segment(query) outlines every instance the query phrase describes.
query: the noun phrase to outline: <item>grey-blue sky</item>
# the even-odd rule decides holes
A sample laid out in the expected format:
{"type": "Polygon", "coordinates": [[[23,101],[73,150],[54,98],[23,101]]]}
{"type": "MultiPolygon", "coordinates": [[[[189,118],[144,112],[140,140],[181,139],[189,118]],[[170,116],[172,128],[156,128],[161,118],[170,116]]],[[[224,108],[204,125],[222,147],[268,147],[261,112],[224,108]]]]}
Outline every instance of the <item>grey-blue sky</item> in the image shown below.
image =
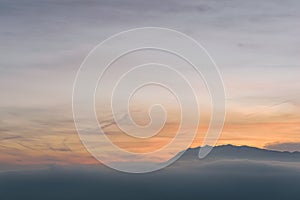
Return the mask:
{"type": "MultiPolygon", "coordinates": [[[[235,76],[246,76],[238,70],[234,71],[227,71],[228,68],[245,68],[247,74],[247,69],[254,68],[258,70],[257,74],[274,73],[274,77],[279,74],[288,78],[297,72],[300,62],[297,56],[299,52],[299,38],[300,32],[299,23],[300,15],[297,11],[300,6],[298,1],[289,0],[284,3],[277,1],[191,1],[187,2],[179,1],[127,1],[31,1],[27,2],[19,1],[1,1],[0,23],[1,27],[0,37],[1,45],[1,69],[2,91],[10,94],[10,90],[28,90],[29,94],[36,93],[36,98],[42,90],[51,90],[51,84],[60,84],[64,92],[70,92],[70,85],[73,80],[75,72],[82,60],[91,48],[112,34],[134,27],[149,26],[159,26],[173,28],[186,33],[195,38],[206,47],[218,64],[224,74],[226,84],[226,75],[235,72],[235,76]],[[277,66],[271,70],[264,71],[265,66],[277,66]],[[284,75],[279,68],[284,68],[284,75]],[[10,83],[11,78],[17,83],[10,83]]],[[[255,82],[256,75],[250,73],[255,82]]]]}

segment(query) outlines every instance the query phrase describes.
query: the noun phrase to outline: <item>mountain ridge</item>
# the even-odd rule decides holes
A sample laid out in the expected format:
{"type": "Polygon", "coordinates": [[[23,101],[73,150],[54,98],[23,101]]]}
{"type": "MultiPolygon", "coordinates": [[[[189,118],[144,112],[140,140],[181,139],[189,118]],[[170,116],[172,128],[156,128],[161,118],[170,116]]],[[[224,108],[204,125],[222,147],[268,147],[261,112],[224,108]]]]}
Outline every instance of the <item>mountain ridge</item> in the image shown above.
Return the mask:
{"type": "MultiPolygon", "coordinates": [[[[203,160],[227,159],[236,159],[259,160],[271,161],[294,162],[300,162],[300,152],[296,151],[295,152],[283,151],[278,151],[259,148],[255,147],[247,146],[248,145],[236,146],[231,144],[227,144],[225,145],[215,146],[212,150],[203,160]]],[[[205,147],[196,147],[192,148],[188,148],[181,157],[180,160],[191,159],[191,160],[198,159],[198,154],[200,149],[205,147]]]]}

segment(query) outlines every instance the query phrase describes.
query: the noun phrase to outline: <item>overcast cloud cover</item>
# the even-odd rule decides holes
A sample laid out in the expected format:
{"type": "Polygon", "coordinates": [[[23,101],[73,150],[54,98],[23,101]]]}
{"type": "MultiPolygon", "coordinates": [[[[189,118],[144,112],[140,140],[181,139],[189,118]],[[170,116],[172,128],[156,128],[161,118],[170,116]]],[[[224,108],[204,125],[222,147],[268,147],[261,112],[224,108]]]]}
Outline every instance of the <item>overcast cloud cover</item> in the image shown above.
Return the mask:
{"type": "Polygon", "coordinates": [[[65,168],[54,166],[50,168],[36,171],[25,171],[0,173],[0,194],[2,198],[11,200],[18,199],[75,199],[128,199],[192,199],[196,198],[215,199],[273,199],[298,199],[299,195],[300,175],[299,163],[295,165],[251,161],[247,160],[233,160],[209,162],[204,163],[198,160],[197,163],[190,164],[190,162],[176,163],[170,167],[164,169],[153,173],[143,174],[126,174],[114,171],[104,167],[82,166],[65,168]]]}

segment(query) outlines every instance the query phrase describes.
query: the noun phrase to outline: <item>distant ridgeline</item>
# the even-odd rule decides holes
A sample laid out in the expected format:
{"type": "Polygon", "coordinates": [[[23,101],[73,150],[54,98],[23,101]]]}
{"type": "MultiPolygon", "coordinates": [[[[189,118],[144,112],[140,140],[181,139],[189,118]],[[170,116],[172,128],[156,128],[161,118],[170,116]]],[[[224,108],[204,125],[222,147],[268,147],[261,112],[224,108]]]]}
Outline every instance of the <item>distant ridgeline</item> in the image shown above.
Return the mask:
{"type": "MultiPolygon", "coordinates": [[[[283,151],[285,152],[264,149],[254,148],[256,147],[242,146],[227,145],[223,145],[221,146],[217,146],[213,148],[213,150],[202,160],[227,160],[238,159],[253,160],[270,161],[291,162],[300,162],[300,152],[291,152],[283,151]]],[[[183,155],[179,160],[195,160],[199,159],[198,157],[199,149],[205,147],[198,147],[196,148],[191,148],[187,149],[185,153],[183,155]]]]}

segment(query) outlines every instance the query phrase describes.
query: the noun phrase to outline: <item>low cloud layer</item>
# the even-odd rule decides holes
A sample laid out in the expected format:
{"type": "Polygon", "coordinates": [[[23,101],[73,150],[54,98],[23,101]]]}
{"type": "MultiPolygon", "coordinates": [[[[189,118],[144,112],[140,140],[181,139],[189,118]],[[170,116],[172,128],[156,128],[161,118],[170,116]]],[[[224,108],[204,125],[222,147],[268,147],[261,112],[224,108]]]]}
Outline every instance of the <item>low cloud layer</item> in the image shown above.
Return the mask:
{"type": "Polygon", "coordinates": [[[93,167],[61,168],[53,167],[47,170],[19,172],[0,173],[0,194],[2,198],[11,200],[18,199],[29,199],[33,200],[44,199],[71,199],[75,200],[80,199],[155,199],[213,199],[222,199],[226,200],[239,199],[281,199],[298,199],[300,193],[299,189],[300,183],[300,168],[296,166],[270,164],[266,162],[240,161],[222,161],[192,165],[175,165],[154,173],[144,174],[126,174],[117,172],[103,167],[97,168],[93,167]]]}

